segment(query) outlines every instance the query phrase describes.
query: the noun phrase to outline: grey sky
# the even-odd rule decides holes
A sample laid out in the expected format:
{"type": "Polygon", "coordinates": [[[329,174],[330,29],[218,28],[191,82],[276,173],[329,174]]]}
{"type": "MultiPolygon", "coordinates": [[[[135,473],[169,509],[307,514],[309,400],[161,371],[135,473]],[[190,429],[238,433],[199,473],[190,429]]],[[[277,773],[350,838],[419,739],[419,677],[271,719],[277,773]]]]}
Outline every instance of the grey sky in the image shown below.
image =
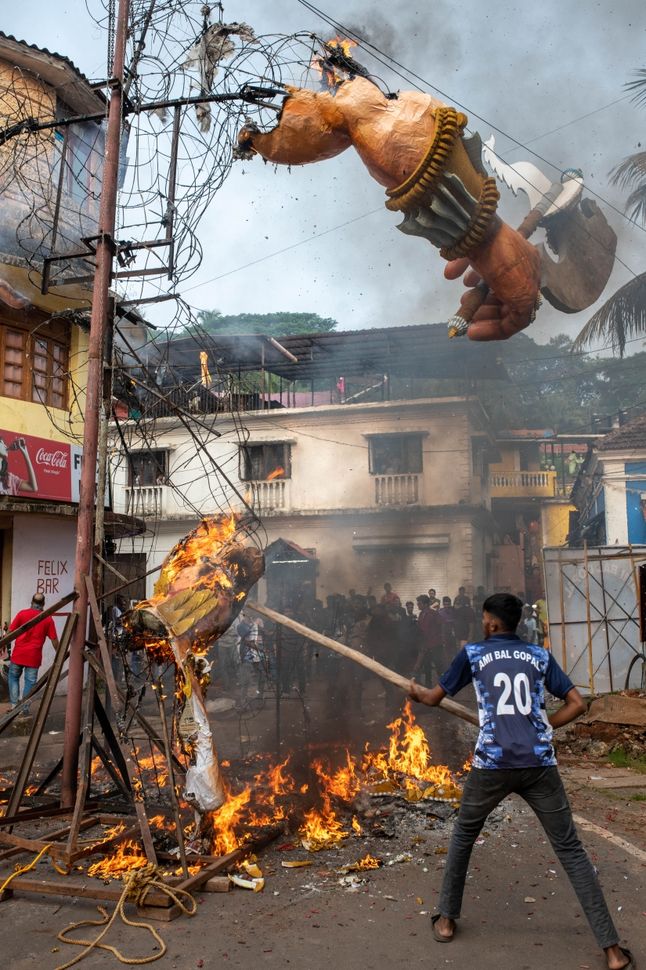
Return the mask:
{"type": "MultiPolygon", "coordinates": [[[[496,127],[529,147],[520,148],[502,134],[496,134],[496,149],[509,161],[532,158],[532,148],[556,167],[534,159],[552,178],[568,165],[583,168],[589,188],[622,210],[623,196],[608,184],[608,171],[626,155],[637,149],[646,130],[646,112],[627,101],[622,85],[644,63],[646,11],[642,0],[620,0],[616,3],[564,0],[544,0],[539,4],[508,0],[423,3],[419,0],[402,0],[397,4],[352,0],[326,0],[322,7],[335,18],[369,35],[372,41],[444,93],[444,99],[463,108],[484,139],[496,127]]],[[[238,164],[203,220],[200,235],[205,254],[200,274],[190,281],[186,297],[194,306],[234,313],[244,311],[311,310],[337,318],[343,328],[399,325],[444,320],[456,307],[462,285],[442,281],[443,261],[427,242],[394,231],[400,217],[385,210],[383,190],[371,180],[351,150],[336,159],[292,171],[265,166],[260,159],[238,164]],[[311,240],[277,257],[270,254],[306,240],[311,240]],[[222,279],[192,288],[219,275],[222,279]],[[256,259],[256,265],[236,271],[256,259]]],[[[105,40],[78,0],[34,0],[29,4],[4,5],[2,29],[27,41],[66,54],[91,77],[104,73],[105,40]]],[[[294,0],[227,0],[224,19],[248,21],[258,33],[311,30],[330,37],[331,31],[294,0]]],[[[644,232],[607,207],[605,213],[619,237],[618,261],[606,295],[644,268],[644,232]]],[[[592,311],[567,317],[546,306],[529,332],[541,341],[558,332],[577,333],[592,311]]],[[[512,225],[521,220],[524,208],[503,188],[500,212],[512,225]]],[[[394,89],[411,85],[383,71],[386,82],[394,89]]]]}

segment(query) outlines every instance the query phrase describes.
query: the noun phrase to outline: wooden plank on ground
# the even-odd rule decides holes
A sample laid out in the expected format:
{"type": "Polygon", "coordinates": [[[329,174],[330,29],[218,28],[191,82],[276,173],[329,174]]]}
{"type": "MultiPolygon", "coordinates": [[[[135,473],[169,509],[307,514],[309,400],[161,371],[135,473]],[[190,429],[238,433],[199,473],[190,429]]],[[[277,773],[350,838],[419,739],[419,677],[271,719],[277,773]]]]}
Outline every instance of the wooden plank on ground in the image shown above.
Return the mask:
{"type": "MultiPolygon", "coordinates": [[[[27,876],[18,876],[11,882],[11,891],[21,890],[27,892],[47,895],[77,897],[101,900],[118,901],[123,891],[123,886],[120,882],[107,886],[99,880],[89,879],[82,882],[65,877],[60,880],[48,879],[38,879],[27,876]]],[[[166,895],[158,890],[151,890],[147,896],[147,905],[162,908],[169,908],[173,901],[166,895]]]]}
{"type": "MultiPolygon", "coordinates": [[[[38,840],[45,843],[55,841],[65,837],[69,834],[70,825],[61,829],[48,833],[44,833],[38,836],[38,840]]],[[[20,847],[15,847],[0,852],[0,861],[14,856],[26,851],[31,851],[20,847]]],[[[99,823],[99,819],[94,816],[83,820],[79,829],[84,830],[90,828],[99,823]]]]}

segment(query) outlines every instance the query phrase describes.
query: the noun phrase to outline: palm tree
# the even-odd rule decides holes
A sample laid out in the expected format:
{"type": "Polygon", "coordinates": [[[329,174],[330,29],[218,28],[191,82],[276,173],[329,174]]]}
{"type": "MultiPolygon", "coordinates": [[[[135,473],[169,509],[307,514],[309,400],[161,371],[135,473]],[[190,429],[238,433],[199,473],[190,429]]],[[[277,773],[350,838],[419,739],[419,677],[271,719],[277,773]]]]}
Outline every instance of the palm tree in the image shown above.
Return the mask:
{"type": "MultiPolygon", "coordinates": [[[[573,345],[575,351],[594,343],[601,338],[610,343],[613,349],[623,356],[627,339],[646,333],[646,272],[636,276],[617,291],[592,317],[578,335],[573,345]]],[[[630,220],[646,226],[646,151],[640,151],[627,157],[610,174],[611,183],[630,191],[626,203],[625,210],[630,220]]],[[[646,68],[636,71],[637,77],[624,86],[634,92],[633,101],[638,104],[646,105],[646,68]]]]}

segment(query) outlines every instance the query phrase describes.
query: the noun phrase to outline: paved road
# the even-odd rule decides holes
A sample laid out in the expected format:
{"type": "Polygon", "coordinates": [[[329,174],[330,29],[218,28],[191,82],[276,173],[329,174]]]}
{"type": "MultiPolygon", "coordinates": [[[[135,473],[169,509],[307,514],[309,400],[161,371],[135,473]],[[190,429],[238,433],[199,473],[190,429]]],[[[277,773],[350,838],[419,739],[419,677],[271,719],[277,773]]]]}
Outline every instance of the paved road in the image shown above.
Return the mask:
{"type": "MultiPolygon", "coordinates": [[[[567,882],[531,813],[517,799],[511,799],[475,850],[458,937],[450,946],[439,945],[431,938],[429,916],[437,900],[450,824],[439,822],[429,829],[429,819],[412,810],[404,815],[394,840],[355,841],[338,851],[318,853],[309,869],[282,869],[281,859],[306,857],[300,850],[280,851],[277,845],[263,855],[261,862],[268,880],[262,895],[239,890],[226,894],[202,895],[198,917],[157,925],[168,944],[168,953],[154,965],[162,970],[188,970],[193,967],[218,968],[296,967],[311,970],[365,970],[409,966],[476,968],[483,970],[603,969],[604,963],[567,882]],[[413,858],[369,873],[366,881],[354,892],[339,884],[338,865],[358,858],[368,849],[386,862],[407,850],[413,858]]],[[[70,959],[76,948],[56,944],[55,933],[70,921],[92,916],[92,906],[81,900],[75,903],[19,897],[2,905],[3,953],[6,965],[15,970],[36,966],[48,970],[70,959]]],[[[628,940],[635,953],[646,959],[646,864],[598,836],[586,834],[585,841],[601,875],[609,903],[623,939],[628,940]]],[[[144,931],[127,931],[112,936],[133,956],[147,952],[148,940],[144,931]]],[[[112,955],[95,953],[85,965],[99,968],[116,965],[112,955]]]]}

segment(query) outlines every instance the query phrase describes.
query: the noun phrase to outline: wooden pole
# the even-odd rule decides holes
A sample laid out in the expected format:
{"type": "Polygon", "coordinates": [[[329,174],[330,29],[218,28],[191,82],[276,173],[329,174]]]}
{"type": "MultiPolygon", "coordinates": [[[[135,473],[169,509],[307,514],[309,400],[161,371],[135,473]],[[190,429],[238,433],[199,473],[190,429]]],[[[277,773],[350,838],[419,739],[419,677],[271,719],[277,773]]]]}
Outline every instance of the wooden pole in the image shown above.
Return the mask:
{"type": "Polygon", "coordinates": [[[17,774],[11,795],[8,802],[5,814],[9,816],[15,815],[19,808],[36,755],[41,739],[45,723],[52,703],[76,624],[76,614],[72,613],[68,617],[52,665],[48,671],[47,682],[24,753],[22,762],[17,774]]]}
{"type": "MultiPolygon", "coordinates": [[[[129,783],[133,794],[134,806],[141,833],[143,845],[148,862],[157,865],[155,850],[144,803],[142,786],[136,784],[139,780],[134,762],[125,739],[120,732],[117,741],[126,769],[129,783]]],[[[109,649],[103,633],[98,605],[91,578],[86,575],[87,597],[91,613],[94,619],[104,675],[114,710],[118,708],[119,700],[115,679],[111,664],[109,649]]],[[[173,768],[169,764],[169,772],[173,768]]]]}
{"type": "MultiPolygon", "coordinates": [[[[411,680],[358,651],[333,639],[319,633],[300,623],[269,608],[247,600],[245,607],[270,619],[274,622],[289,628],[305,637],[334,651],[361,665],[375,674],[399,687],[408,694],[411,680]]],[[[441,701],[439,706],[448,712],[478,727],[479,721],[477,715],[462,705],[446,697],[441,701]]]]}
{"type": "Polygon", "coordinates": [[[95,544],[96,492],[97,459],[100,419],[104,390],[104,344],[107,331],[114,256],[116,245],[114,237],[115,229],[121,128],[123,119],[123,89],[129,16],[129,0],[119,0],[115,36],[114,58],[107,115],[107,128],[96,247],[94,279],[88,351],[83,447],[77,529],[74,587],[78,595],[77,609],[78,621],[70,649],[61,790],[61,804],[70,808],[75,802],[82,708],[84,665],[84,649],[87,632],[88,600],[85,579],[92,575],[92,560],[95,544]]]}

